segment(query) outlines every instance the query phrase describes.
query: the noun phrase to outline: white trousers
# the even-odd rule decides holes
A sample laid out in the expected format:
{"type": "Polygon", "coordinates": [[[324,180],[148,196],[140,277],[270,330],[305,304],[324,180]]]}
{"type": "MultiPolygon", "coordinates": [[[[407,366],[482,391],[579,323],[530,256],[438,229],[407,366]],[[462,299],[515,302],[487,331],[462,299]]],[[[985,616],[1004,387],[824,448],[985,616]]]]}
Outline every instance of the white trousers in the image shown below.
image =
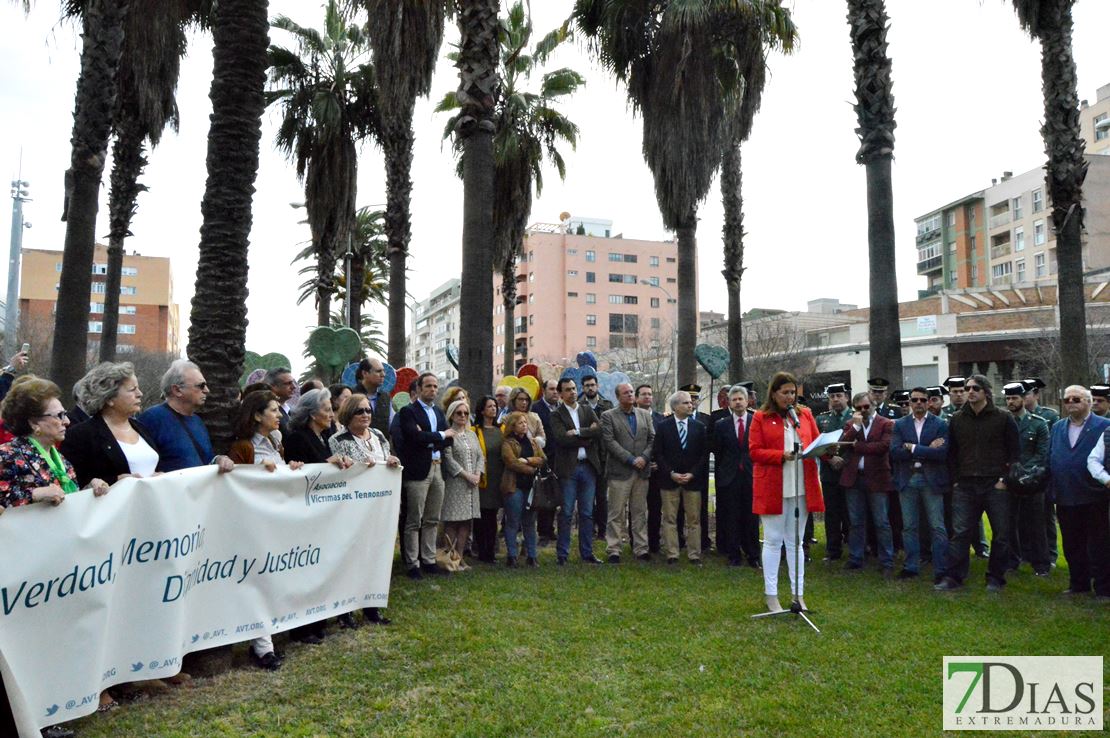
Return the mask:
{"type": "Polygon", "coordinates": [[[806,511],[804,493],[801,497],[783,499],[783,513],[778,515],[761,515],[764,534],[762,557],[765,586],[765,595],[770,596],[778,596],[778,576],[783,544],[785,543],[791,593],[801,597],[804,593],[804,554],[800,549],[800,542],[795,533],[795,508],[799,511],[797,535],[804,535],[806,511]],[[798,567],[797,576],[797,590],[795,593],[795,562],[796,558],[798,567]]]}

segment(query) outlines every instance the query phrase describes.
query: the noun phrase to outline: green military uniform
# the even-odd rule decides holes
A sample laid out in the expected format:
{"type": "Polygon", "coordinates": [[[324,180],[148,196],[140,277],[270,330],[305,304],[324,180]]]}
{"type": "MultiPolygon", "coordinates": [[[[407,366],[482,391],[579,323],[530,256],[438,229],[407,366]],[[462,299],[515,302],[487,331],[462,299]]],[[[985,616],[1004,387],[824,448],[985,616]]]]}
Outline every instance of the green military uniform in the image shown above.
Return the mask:
{"type": "Polygon", "coordinates": [[[1044,406],[1038,404],[1033,411],[1033,414],[1040,417],[1046,421],[1049,429],[1057,422],[1060,420],[1060,416],[1058,412],[1051,408],[1044,406]]]}
{"type": "MultiPolygon", "coordinates": [[[[843,554],[843,546],[850,528],[845,493],[839,484],[840,470],[835,469],[830,465],[827,456],[820,459],[820,477],[826,509],[824,520],[826,539],[826,558],[830,560],[840,559],[843,554]]],[[[816,424],[821,433],[843,429],[853,416],[852,408],[846,408],[839,412],[830,410],[820,414],[815,418],[816,424]]]]}
{"type": "MultiPolygon", "coordinates": [[[[1050,551],[1046,534],[1046,518],[1043,492],[1032,496],[1011,496],[1010,513],[1010,552],[1009,569],[1017,569],[1023,561],[1029,562],[1037,575],[1045,576],[1050,570],[1050,551]]],[[[1047,467],[1050,436],[1049,423],[1041,416],[1027,411],[1016,417],[1020,441],[1020,464],[1027,469],[1035,465],[1047,467]]]]}
{"type": "Polygon", "coordinates": [[[950,420],[953,415],[960,410],[964,406],[957,406],[950,403],[941,408],[941,417],[946,420],[950,420]]]}

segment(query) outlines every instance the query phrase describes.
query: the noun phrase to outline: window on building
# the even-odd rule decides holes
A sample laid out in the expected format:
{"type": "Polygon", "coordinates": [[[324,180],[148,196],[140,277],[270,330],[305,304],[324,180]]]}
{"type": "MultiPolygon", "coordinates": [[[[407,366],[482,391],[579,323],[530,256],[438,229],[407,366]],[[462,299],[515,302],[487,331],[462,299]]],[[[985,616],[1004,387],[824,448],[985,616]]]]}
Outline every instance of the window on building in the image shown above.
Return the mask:
{"type": "Polygon", "coordinates": [[[588,262],[596,262],[596,252],[592,250],[586,250],[585,253],[585,260],[588,262]]]}
{"type": "Polygon", "coordinates": [[[998,264],[992,266],[992,279],[996,280],[1000,280],[1011,275],[1012,273],[1012,262],[1009,261],[998,264]]]}
{"type": "Polygon", "coordinates": [[[648,282],[651,286],[658,287],[660,284],[659,278],[654,276],[648,278],[648,282]]]}
{"type": "Polygon", "coordinates": [[[917,223],[917,232],[918,236],[940,229],[941,225],[941,217],[940,212],[922,220],[917,223]]]}
{"type": "Polygon", "coordinates": [[[673,257],[666,257],[666,263],[675,263],[677,258],[673,257]]]}
{"type": "Polygon", "coordinates": [[[135,349],[134,345],[130,344],[117,344],[117,353],[133,353],[135,349]]]}
{"type": "Polygon", "coordinates": [[[567,270],[567,277],[570,278],[575,278],[579,275],[578,274],[577,270],[567,270]]]}
{"type": "Polygon", "coordinates": [[[945,216],[946,222],[947,227],[955,227],[955,211],[948,211],[945,216]]]}
{"type": "Polygon", "coordinates": [[[1020,259],[1015,262],[1015,266],[1016,282],[1021,283],[1025,281],[1026,275],[1025,259],[1020,259]]]}
{"type": "Polygon", "coordinates": [[[617,253],[608,253],[608,262],[623,262],[623,254],[617,253]]]}
{"type": "Polygon", "coordinates": [[[56,262],[56,272],[61,272],[62,270],[62,263],[60,262],[56,262]]]}
{"type": "Polygon", "coordinates": [[[532,284],[535,280],[535,276],[536,276],[535,272],[531,272],[528,276],[528,282],[532,284]]]}
{"type": "Polygon", "coordinates": [[[92,265],[92,269],[91,273],[95,275],[106,275],[107,271],[107,264],[95,263],[92,265]]]}
{"type": "Polygon", "coordinates": [[[574,256],[577,254],[577,250],[572,248],[568,248],[566,252],[568,256],[574,256]]]}
{"type": "Polygon", "coordinates": [[[1104,140],[1110,137],[1110,127],[1105,127],[1099,128],[1098,124],[1106,120],[1110,114],[1105,113],[1096,117],[1093,122],[1095,129],[1095,140],[1098,141],[1104,140]]]}
{"type": "Polygon", "coordinates": [[[88,331],[90,333],[101,333],[102,331],[103,325],[101,321],[89,321],[88,326],[89,326],[88,331]]]}
{"type": "Polygon", "coordinates": [[[1034,222],[1034,245],[1038,246],[1046,244],[1046,230],[1045,221],[1039,220],[1034,222]]]}
{"type": "Polygon", "coordinates": [[[91,292],[94,294],[105,294],[105,282],[93,282],[91,286],[91,292]]]}
{"type": "Polygon", "coordinates": [[[587,348],[596,348],[597,344],[597,340],[596,336],[586,336],[586,344],[587,348]]]}
{"type": "Polygon", "coordinates": [[[624,283],[624,275],[619,273],[608,273],[608,281],[611,283],[624,283]]]}
{"type": "Polygon", "coordinates": [[[587,283],[596,283],[596,273],[588,270],[585,274],[585,278],[587,283]]]}
{"type": "Polygon", "coordinates": [[[535,300],[535,295],[533,294],[528,296],[528,304],[534,304],[535,300]]]}
{"type": "Polygon", "coordinates": [[[534,314],[528,316],[528,322],[529,326],[533,326],[535,322],[535,315],[534,314]]]}
{"type": "Polygon", "coordinates": [[[649,265],[652,267],[659,267],[659,256],[649,256],[649,265]]]}
{"type": "Polygon", "coordinates": [[[596,293],[586,293],[586,304],[596,304],[596,293]]]}
{"type": "Polygon", "coordinates": [[[624,347],[624,336],[620,334],[610,334],[609,339],[609,349],[616,349],[624,347]]]}
{"type": "Polygon", "coordinates": [[[1018,227],[1014,229],[1014,251],[1019,252],[1024,250],[1025,246],[1024,227],[1018,227]]]}
{"type": "Polygon", "coordinates": [[[658,318],[651,318],[650,321],[651,328],[654,330],[659,330],[661,327],[661,320],[658,318]]]}
{"type": "Polygon", "coordinates": [[[1044,201],[1043,190],[1037,189],[1032,191],[1032,210],[1034,213],[1041,212],[1044,208],[1044,201]]]}
{"type": "Polygon", "coordinates": [[[578,297],[578,293],[574,291],[571,291],[567,292],[567,297],[570,298],[576,298],[578,297]]]}
{"type": "Polygon", "coordinates": [[[624,304],[638,304],[638,296],[624,296],[623,300],[624,304]]]}
{"type": "Polygon", "coordinates": [[[123,266],[121,269],[121,276],[128,277],[128,276],[132,277],[137,276],[138,272],[137,268],[133,267],[123,266]]]}
{"type": "Polygon", "coordinates": [[[624,297],[620,295],[610,295],[608,299],[609,304],[624,304],[624,297]]]}
{"type": "Polygon", "coordinates": [[[1023,218],[1023,208],[1021,195],[1011,199],[1011,207],[1012,217],[1015,222],[1023,218]]]}
{"type": "Polygon", "coordinates": [[[138,289],[134,286],[126,286],[122,287],[121,286],[120,295],[136,295],[138,289]]]}
{"type": "Polygon", "coordinates": [[[623,261],[627,263],[638,263],[638,256],[635,254],[623,254],[623,261]]]}
{"type": "Polygon", "coordinates": [[[1045,255],[1043,252],[1035,255],[1034,260],[1035,278],[1042,278],[1047,276],[1047,268],[1045,255]]]}
{"type": "Polygon", "coordinates": [[[666,280],[667,284],[672,284],[676,283],[676,278],[670,277],[669,276],[666,280]]]}
{"type": "Polygon", "coordinates": [[[653,296],[650,300],[650,307],[655,308],[660,308],[660,299],[653,296]]]}
{"type": "Polygon", "coordinates": [[[90,305],[90,313],[97,314],[104,312],[104,303],[91,302],[90,305]]]}
{"type": "Polygon", "coordinates": [[[118,334],[135,334],[136,330],[136,326],[133,324],[118,324],[118,334]]]}
{"type": "Polygon", "coordinates": [[[586,314],[586,325],[591,326],[595,326],[597,323],[597,318],[596,314],[586,314]]]}

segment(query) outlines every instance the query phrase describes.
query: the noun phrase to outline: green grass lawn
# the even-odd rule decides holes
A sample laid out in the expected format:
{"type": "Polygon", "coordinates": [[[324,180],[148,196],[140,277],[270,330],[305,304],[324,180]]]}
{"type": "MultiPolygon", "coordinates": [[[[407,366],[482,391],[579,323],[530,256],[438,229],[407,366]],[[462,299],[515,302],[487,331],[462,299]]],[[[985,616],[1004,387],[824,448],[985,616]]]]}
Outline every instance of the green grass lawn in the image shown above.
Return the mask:
{"type": "MultiPolygon", "coordinates": [[[[469,572],[415,582],[396,576],[389,611],[394,625],[336,632],[320,646],[287,645],[287,664],[277,673],[243,667],[75,724],[80,736],[393,736],[844,735],[915,736],[940,732],[942,655],[1108,655],[1110,607],[1059,596],[1068,583],[1064,566],[1042,580],[1026,569],[1012,576],[1004,594],[991,596],[983,590],[984,561],[974,559],[967,589],[955,594],[933,593],[930,575],[907,582],[882,580],[875,569],[853,574],[817,561],[809,565],[806,598],[821,635],[792,616],[754,621],[747,616],[762,609],[762,576],[753,569],[728,568],[714,555],[701,567],[636,562],[590,567],[576,562],[557,568],[551,548],[543,550],[539,571],[477,565],[469,572]]],[[[784,567],[779,591],[789,592],[784,567]]]]}

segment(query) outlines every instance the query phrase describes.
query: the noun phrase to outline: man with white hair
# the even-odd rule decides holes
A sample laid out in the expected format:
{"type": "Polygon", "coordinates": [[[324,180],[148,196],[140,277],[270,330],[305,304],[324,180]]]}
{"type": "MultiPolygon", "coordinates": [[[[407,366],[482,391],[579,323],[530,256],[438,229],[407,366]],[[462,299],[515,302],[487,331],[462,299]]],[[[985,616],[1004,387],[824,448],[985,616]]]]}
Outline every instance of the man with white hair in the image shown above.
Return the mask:
{"type": "Polygon", "coordinates": [[[161,379],[161,391],[165,401],[142,412],[137,419],[153,436],[159,451],[158,472],[166,472],[216,463],[220,472],[227,472],[234,468],[234,462],[227,456],[214,454],[208,432],[202,420],[196,413],[204,404],[209,393],[209,387],[197,364],[185,359],[180,359],[173,362],[161,379]]]}
{"type": "Polygon", "coordinates": [[[657,429],[652,455],[659,467],[661,480],[663,546],[669,564],[677,564],[679,555],[678,524],[678,512],[681,507],[685,514],[686,544],[688,558],[692,564],[701,564],[702,543],[700,533],[701,496],[706,482],[704,478],[708,448],[706,425],[694,417],[694,405],[689,392],[678,390],[667,399],[673,414],[662,421],[657,429]]]}
{"type": "Polygon", "coordinates": [[[498,409],[497,422],[499,424],[503,423],[505,418],[510,413],[509,404],[509,396],[512,389],[505,385],[500,385],[495,388],[494,397],[498,409]]]}
{"type": "Polygon", "coordinates": [[[608,451],[604,465],[608,484],[610,503],[606,524],[606,539],[608,563],[619,564],[623,538],[629,537],[633,555],[640,560],[650,560],[647,532],[647,495],[655,430],[649,411],[635,406],[633,386],[628,383],[621,383],[615,388],[619,406],[603,411],[600,420],[603,442],[608,451]],[[631,512],[631,532],[627,529],[631,512]]]}

